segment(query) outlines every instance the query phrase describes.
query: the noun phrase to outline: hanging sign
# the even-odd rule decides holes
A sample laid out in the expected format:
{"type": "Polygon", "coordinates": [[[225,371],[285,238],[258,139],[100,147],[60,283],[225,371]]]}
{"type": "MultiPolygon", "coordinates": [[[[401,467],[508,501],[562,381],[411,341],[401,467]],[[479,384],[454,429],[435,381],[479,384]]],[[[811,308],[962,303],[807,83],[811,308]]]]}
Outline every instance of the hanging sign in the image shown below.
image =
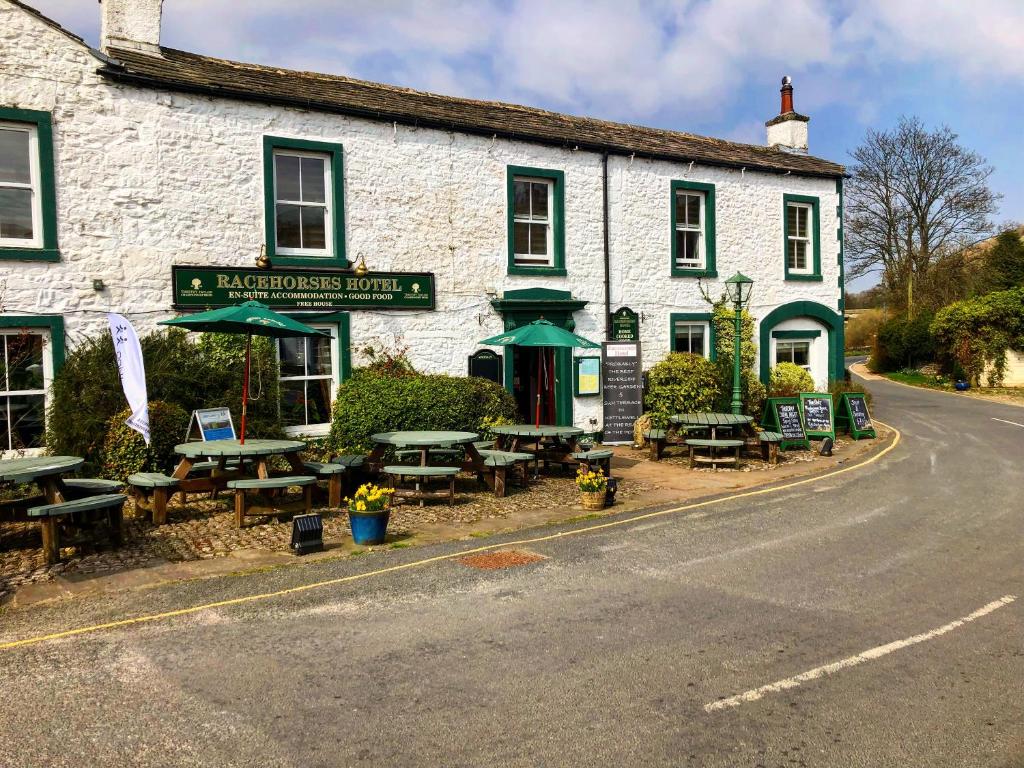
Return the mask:
{"type": "Polygon", "coordinates": [[[350,271],[321,269],[262,269],[172,266],[173,303],[176,309],[207,309],[234,305],[250,300],[258,301],[274,309],[332,310],[368,308],[404,310],[435,309],[434,277],[432,273],[374,272],[359,276],[350,271]]]}
{"type": "Polygon", "coordinates": [[[611,339],[615,341],[639,341],[639,319],[637,313],[627,307],[621,307],[612,314],[611,319],[611,339]]]}
{"type": "Polygon", "coordinates": [[[642,362],[639,342],[602,342],[603,444],[633,443],[635,421],[642,415],[642,362]]]}
{"type": "Polygon", "coordinates": [[[783,438],[780,444],[780,448],[785,449],[791,447],[810,448],[800,411],[799,399],[795,397],[779,397],[766,400],[764,416],[761,422],[765,427],[782,434],[783,438]]]}
{"type": "Polygon", "coordinates": [[[502,356],[491,350],[481,349],[468,357],[468,376],[474,376],[490,380],[500,385],[503,383],[503,373],[502,356]]]}
{"type": "Polygon", "coordinates": [[[840,402],[840,422],[845,426],[849,433],[854,439],[869,438],[875,438],[876,434],[869,413],[865,395],[860,393],[843,393],[840,402]]]}
{"type": "Polygon", "coordinates": [[[828,436],[835,441],[835,429],[833,403],[831,393],[801,393],[799,396],[801,412],[803,416],[806,433],[808,437],[823,438],[828,436]]]}
{"type": "Polygon", "coordinates": [[[191,439],[194,432],[194,427],[198,429],[200,440],[205,441],[227,439],[237,439],[230,411],[226,406],[221,408],[199,409],[193,411],[190,421],[186,439],[191,439]]]}

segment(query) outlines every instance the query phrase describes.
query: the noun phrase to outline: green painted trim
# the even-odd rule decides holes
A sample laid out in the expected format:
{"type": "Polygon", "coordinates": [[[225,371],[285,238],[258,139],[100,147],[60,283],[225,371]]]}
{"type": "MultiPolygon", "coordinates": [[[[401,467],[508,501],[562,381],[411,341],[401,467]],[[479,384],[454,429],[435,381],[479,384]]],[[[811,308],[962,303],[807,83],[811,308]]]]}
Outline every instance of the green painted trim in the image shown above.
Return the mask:
{"type": "Polygon", "coordinates": [[[788,330],[772,331],[771,337],[775,339],[806,339],[817,338],[821,336],[821,332],[819,328],[818,330],[788,330]]]}
{"type": "Polygon", "coordinates": [[[530,167],[509,165],[507,169],[506,187],[507,229],[507,273],[511,275],[566,276],[565,257],[564,205],[565,185],[564,172],[560,170],[543,169],[530,167]],[[519,266],[515,264],[514,233],[514,181],[516,176],[542,178],[554,180],[554,197],[552,211],[552,220],[553,267],[535,267],[519,266]]]}
{"type": "Polygon", "coordinates": [[[573,393],[574,397],[593,397],[600,396],[602,391],[601,384],[601,356],[597,355],[585,355],[583,356],[577,356],[573,358],[573,393]],[[598,391],[581,394],[579,388],[579,372],[580,360],[595,359],[599,361],[598,391]]]}
{"type": "Polygon", "coordinates": [[[41,248],[0,248],[0,260],[13,260],[55,262],[60,260],[58,247],[54,157],[52,118],[50,112],[0,107],[0,121],[28,123],[35,125],[38,139],[41,207],[43,243],[41,248]]]}
{"type": "Polygon", "coordinates": [[[711,184],[673,180],[670,185],[670,273],[672,277],[704,277],[713,278],[717,277],[716,260],[715,185],[711,184]],[[705,192],[704,238],[705,248],[705,269],[678,268],[675,266],[677,249],[676,238],[676,208],[675,201],[677,191],[682,189],[705,192]]]}
{"type": "Polygon", "coordinates": [[[770,341],[772,329],[780,323],[794,318],[809,317],[820,321],[826,325],[829,345],[828,366],[828,376],[830,383],[841,376],[845,367],[844,350],[841,344],[842,334],[843,318],[826,306],[812,301],[795,301],[776,308],[760,321],[759,332],[760,380],[767,386],[769,382],[771,365],[771,352],[770,341]]]}
{"type": "Polygon", "coordinates": [[[0,328],[43,328],[49,330],[53,372],[55,376],[63,366],[66,358],[66,351],[65,330],[63,317],[48,315],[34,315],[32,316],[0,316],[0,328]]]}
{"type": "MultiPolygon", "coordinates": [[[[838,262],[839,266],[838,284],[840,295],[838,302],[838,312],[845,317],[845,256],[844,207],[844,187],[842,178],[836,178],[836,191],[838,196],[837,213],[838,223],[837,236],[839,244],[838,262]]],[[[845,349],[845,322],[838,334],[838,343],[845,349]]]]}
{"type": "Polygon", "coordinates": [[[339,384],[344,382],[350,378],[352,373],[351,348],[350,312],[336,312],[325,314],[318,314],[306,312],[293,312],[284,314],[288,317],[302,322],[313,323],[336,324],[338,331],[339,359],[339,384]]]}
{"type": "Polygon", "coordinates": [[[277,137],[264,135],[263,140],[265,242],[267,256],[272,259],[273,263],[280,266],[349,267],[351,263],[346,259],[343,148],[341,144],[318,141],[277,137]],[[290,149],[325,153],[331,156],[333,223],[334,257],[312,257],[281,255],[276,254],[275,199],[273,153],[274,149],[290,149]]]}
{"type": "Polygon", "coordinates": [[[820,201],[819,197],[791,194],[783,194],[783,261],[785,280],[792,281],[805,281],[822,282],[821,270],[820,201]],[[790,203],[800,203],[812,206],[813,232],[813,261],[812,272],[808,274],[791,274],[788,265],[788,225],[787,208],[790,203]]]}
{"type": "MultiPolygon", "coordinates": [[[[573,374],[572,367],[572,349],[558,348],[555,352],[555,396],[556,426],[573,426],[573,392],[571,384],[573,374]]],[[[554,302],[546,306],[543,302],[535,302],[525,309],[502,310],[504,330],[508,331],[538,319],[542,316],[554,324],[571,331],[575,329],[575,322],[570,311],[563,305],[554,302]]],[[[513,395],[514,357],[510,349],[504,356],[504,387],[513,395]]],[[[522,414],[527,421],[532,418],[532,414],[522,414]]]]}
{"type": "Polygon", "coordinates": [[[716,339],[716,331],[713,313],[670,313],[669,342],[669,352],[673,352],[674,328],[676,321],[691,322],[706,322],[709,328],[708,339],[709,348],[708,359],[712,362],[716,362],[717,358],[716,339]]]}

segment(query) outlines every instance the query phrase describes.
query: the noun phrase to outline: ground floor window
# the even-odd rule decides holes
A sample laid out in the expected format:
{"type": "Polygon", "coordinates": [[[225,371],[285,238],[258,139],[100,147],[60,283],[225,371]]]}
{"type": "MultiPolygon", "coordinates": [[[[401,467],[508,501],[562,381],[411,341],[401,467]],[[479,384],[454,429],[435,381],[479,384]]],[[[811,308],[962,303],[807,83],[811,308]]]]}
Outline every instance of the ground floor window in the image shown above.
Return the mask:
{"type": "Polygon", "coordinates": [[[46,399],[46,391],[52,376],[52,357],[49,351],[49,332],[32,329],[2,328],[0,332],[0,445],[0,452],[44,447],[46,399]]]}
{"type": "Polygon", "coordinates": [[[329,430],[334,393],[340,380],[338,326],[309,323],[314,328],[328,332],[330,336],[304,338],[279,339],[281,415],[283,424],[289,432],[307,434],[324,434],[329,430]]]}
{"type": "Polygon", "coordinates": [[[699,322],[674,321],[673,326],[672,351],[699,355],[704,357],[708,356],[708,324],[699,322]]]}
{"type": "Polygon", "coordinates": [[[790,362],[810,371],[810,358],[811,340],[779,340],[776,342],[775,361],[776,365],[783,362],[790,362]]]}

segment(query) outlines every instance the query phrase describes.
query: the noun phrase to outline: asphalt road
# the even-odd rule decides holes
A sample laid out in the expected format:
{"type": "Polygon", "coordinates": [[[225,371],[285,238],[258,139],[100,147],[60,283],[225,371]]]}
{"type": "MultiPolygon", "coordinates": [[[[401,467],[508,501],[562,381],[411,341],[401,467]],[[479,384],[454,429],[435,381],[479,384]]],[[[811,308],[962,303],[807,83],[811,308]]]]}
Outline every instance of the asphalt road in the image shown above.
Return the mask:
{"type": "MultiPolygon", "coordinates": [[[[544,561],[501,571],[480,571],[449,560],[262,600],[0,651],[0,766],[558,766],[562,765],[783,766],[1024,766],[1024,591],[1022,585],[1024,409],[874,382],[876,417],[901,429],[902,443],[878,463],[815,484],[529,545],[544,561]],[[786,679],[791,681],[731,706],[714,703],[786,679]]],[[[249,576],[203,581],[0,616],[0,642],[60,629],[367,572],[475,546],[478,542],[408,549],[249,576]]]]}

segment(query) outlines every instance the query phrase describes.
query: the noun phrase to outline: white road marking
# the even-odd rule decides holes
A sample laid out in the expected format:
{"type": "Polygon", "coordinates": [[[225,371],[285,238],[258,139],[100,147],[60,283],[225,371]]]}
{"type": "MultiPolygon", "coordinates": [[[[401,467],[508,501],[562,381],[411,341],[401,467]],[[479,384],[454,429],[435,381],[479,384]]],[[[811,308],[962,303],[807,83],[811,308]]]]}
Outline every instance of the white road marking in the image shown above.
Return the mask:
{"type": "Polygon", "coordinates": [[[792,677],[781,680],[750,690],[738,695],[718,700],[705,705],[704,710],[709,713],[759,700],[768,694],[796,687],[805,682],[817,679],[860,664],[883,657],[898,650],[938,637],[1007,605],[1015,601],[1016,596],[1007,595],[984,606],[964,617],[924,633],[873,648],[853,656],[812,669],[792,677]]]}
{"type": "Polygon", "coordinates": [[[1004,423],[1024,428],[1024,424],[1018,423],[1019,422],[1010,421],[998,418],[992,417],[992,420],[998,421],[1004,423]]]}

